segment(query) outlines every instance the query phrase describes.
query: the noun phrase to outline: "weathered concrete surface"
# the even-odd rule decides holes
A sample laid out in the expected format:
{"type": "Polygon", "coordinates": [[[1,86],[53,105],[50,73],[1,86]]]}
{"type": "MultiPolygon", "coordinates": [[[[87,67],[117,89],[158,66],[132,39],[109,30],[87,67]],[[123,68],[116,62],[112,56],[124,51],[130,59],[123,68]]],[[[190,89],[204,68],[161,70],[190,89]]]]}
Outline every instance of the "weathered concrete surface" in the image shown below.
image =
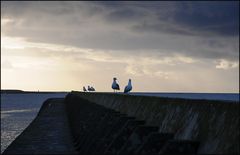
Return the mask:
{"type": "Polygon", "coordinates": [[[239,103],[233,102],[202,100],[181,99],[139,96],[135,96],[119,94],[105,93],[88,93],[72,92],[71,95],[86,99],[90,101],[121,112],[129,116],[133,116],[140,120],[145,120],[147,125],[154,125],[159,127],[159,132],[164,133],[175,133],[175,139],[199,141],[200,143],[198,153],[203,154],[219,154],[240,153],[239,142],[240,137],[239,130],[239,103]]]}
{"type": "Polygon", "coordinates": [[[42,107],[37,116],[33,121],[10,145],[4,152],[3,154],[74,154],[75,152],[73,146],[66,114],[65,109],[65,104],[63,103],[64,99],[60,98],[58,99],[49,99],[45,101],[42,107]]]}

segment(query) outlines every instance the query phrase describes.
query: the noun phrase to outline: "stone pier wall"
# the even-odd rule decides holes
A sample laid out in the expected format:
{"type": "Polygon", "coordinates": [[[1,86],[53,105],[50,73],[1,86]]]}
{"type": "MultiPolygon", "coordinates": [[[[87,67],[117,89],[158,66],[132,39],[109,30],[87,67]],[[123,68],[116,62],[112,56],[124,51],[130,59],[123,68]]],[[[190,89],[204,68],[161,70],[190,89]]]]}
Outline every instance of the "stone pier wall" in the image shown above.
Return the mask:
{"type": "Polygon", "coordinates": [[[123,94],[70,92],[64,99],[48,99],[42,106],[37,117],[34,120],[12,143],[2,154],[37,154],[41,153],[48,154],[54,153],[67,154],[104,154],[108,155],[123,154],[135,155],[156,154],[173,154],[177,153],[194,154],[240,154],[240,146],[239,142],[240,136],[239,127],[239,102],[182,99],[144,96],[135,96],[123,94]]]}
{"type": "MultiPolygon", "coordinates": [[[[233,102],[203,100],[184,99],[141,96],[134,96],[121,94],[103,93],[94,93],[72,92],[70,95],[88,100],[108,108],[113,109],[129,116],[135,117],[140,120],[145,120],[147,125],[159,126],[159,133],[175,133],[174,138],[176,139],[200,141],[198,153],[203,154],[236,153],[240,153],[239,147],[239,141],[240,137],[239,130],[239,103],[233,102]]],[[[77,112],[75,117],[78,117],[77,112]]]]}

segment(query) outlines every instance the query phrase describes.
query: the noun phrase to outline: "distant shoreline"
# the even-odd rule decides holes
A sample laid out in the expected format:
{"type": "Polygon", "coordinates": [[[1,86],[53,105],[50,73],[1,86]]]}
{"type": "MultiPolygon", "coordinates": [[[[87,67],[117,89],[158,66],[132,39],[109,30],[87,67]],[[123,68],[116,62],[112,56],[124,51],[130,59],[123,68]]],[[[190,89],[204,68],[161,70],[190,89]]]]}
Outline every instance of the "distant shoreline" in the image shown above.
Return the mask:
{"type": "MultiPolygon", "coordinates": [[[[193,99],[214,100],[229,101],[239,102],[239,93],[197,93],[191,92],[193,93],[180,92],[182,93],[176,92],[132,92],[127,95],[139,96],[143,96],[160,97],[174,98],[193,99]]],[[[14,89],[3,89],[2,91],[1,89],[1,94],[50,94],[65,93],[69,93],[72,91],[26,91],[14,89]]],[[[109,94],[113,94],[113,92],[95,92],[93,93],[100,94],[105,93],[109,94]]],[[[124,93],[120,92],[115,94],[122,95],[120,94],[124,95],[124,93]]],[[[90,92],[86,92],[84,93],[88,93],[90,92]]]]}
{"type": "Polygon", "coordinates": [[[67,91],[30,91],[16,90],[12,90],[8,89],[10,90],[1,90],[1,94],[22,94],[35,93],[39,93],[43,94],[50,93],[70,93],[67,91]]]}

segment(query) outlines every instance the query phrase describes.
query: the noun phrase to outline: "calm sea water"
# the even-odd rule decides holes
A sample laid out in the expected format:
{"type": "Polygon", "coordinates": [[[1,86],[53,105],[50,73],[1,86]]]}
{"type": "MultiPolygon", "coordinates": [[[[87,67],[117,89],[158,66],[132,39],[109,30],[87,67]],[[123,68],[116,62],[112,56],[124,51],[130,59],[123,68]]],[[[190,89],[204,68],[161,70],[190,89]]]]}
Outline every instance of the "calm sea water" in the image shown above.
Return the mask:
{"type": "Polygon", "coordinates": [[[67,93],[54,93],[42,94],[31,93],[27,94],[1,94],[1,154],[13,140],[27,127],[36,116],[42,104],[46,99],[51,98],[65,97],[67,93]]]}
{"type": "MultiPolygon", "coordinates": [[[[65,97],[67,93],[54,93],[44,94],[31,93],[27,94],[1,94],[1,154],[13,140],[27,127],[36,116],[42,104],[46,99],[50,98],[61,97],[65,97]]],[[[239,94],[235,94],[203,93],[131,93],[131,95],[143,95],[148,96],[171,97],[183,98],[200,99],[206,99],[219,100],[238,101],[239,104],[239,94]]]]}

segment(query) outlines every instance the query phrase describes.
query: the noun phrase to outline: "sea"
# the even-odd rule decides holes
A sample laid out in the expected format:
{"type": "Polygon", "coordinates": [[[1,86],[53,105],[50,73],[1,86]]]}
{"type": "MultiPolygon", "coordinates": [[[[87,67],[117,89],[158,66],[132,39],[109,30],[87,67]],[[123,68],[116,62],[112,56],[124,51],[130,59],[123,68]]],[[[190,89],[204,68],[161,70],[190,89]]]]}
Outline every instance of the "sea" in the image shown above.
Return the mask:
{"type": "Polygon", "coordinates": [[[40,109],[43,102],[49,98],[63,98],[68,94],[66,93],[18,93],[14,94],[10,93],[1,93],[1,154],[5,150],[18,135],[20,135],[23,130],[30,124],[37,115],[40,109]]]}
{"type": "MultiPolygon", "coordinates": [[[[68,93],[18,93],[14,94],[8,93],[1,93],[1,154],[6,149],[8,145],[10,145],[13,140],[31,123],[38,113],[40,109],[43,102],[49,98],[64,98],[68,93]]],[[[131,95],[152,96],[162,97],[181,98],[200,99],[217,100],[234,101],[235,103],[239,103],[239,93],[182,93],[158,93],[134,92],[129,94],[131,95]]]]}

